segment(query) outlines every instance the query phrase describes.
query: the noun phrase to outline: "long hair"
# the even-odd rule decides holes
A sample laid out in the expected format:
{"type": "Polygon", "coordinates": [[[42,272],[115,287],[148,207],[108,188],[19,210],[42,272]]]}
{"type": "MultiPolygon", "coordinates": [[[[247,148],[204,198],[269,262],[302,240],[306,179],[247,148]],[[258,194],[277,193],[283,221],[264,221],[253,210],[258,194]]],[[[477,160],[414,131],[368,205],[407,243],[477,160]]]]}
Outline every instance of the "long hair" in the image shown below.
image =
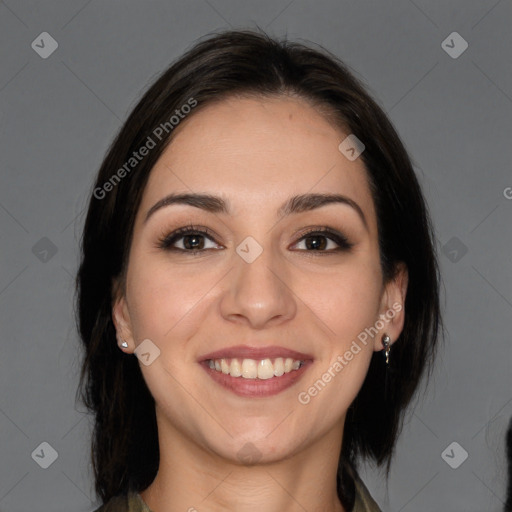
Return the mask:
{"type": "Polygon", "coordinates": [[[504,509],[504,512],[512,512],[512,418],[511,416],[509,423],[506,435],[505,442],[507,465],[507,482],[506,501],[504,509]]]}
{"type": "Polygon", "coordinates": [[[406,264],[408,273],[404,329],[394,344],[388,371],[380,351],[373,354],[368,373],[360,391],[347,412],[338,472],[338,492],[343,503],[349,510],[354,499],[354,488],[348,477],[350,468],[356,470],[359,459],[374,460],[379,466],[385,463],[387,476],[398,436],[402,428],[405,411],[419,385],[422,375],[432,372],[441,321],[439,301],[439,273],[432,226],[425,202],[410,159],[397,133],[383,111],[344,64],[329,52],[294,42],[276,40],[263,33],[250,31],[228,31],[212,35],[199,42],[159,76],[136,105],[113,142],[98,172],[91,195],[81,243],[81,261],[77,277],[77,323],[84,351],[79,387],[81,399],[95,417],[91,450],[96,492],[105,502],[115,495],[144,490],[153,480],[158,469],[159,453],[154,401],[143,379],[136,357],[128,356],[118,349],[112,317],[113,281],[125,274],[135,217],[151,169],[172,138],[178,112],[186,112],[184,105],[195,105],[187,115],[194,115],[205,106],[229,97],[245,95],[263,97],[295,96],[306,100],[342,129],[356,135],[366,146],[362,154],[377,215],[381,267],[386,281],[394,277],[398,261],[406,264]],[[129,159],[148,142],[149,136],[154,146],[149,153],[135,163],[129,159]],[[387,390],[382,386],[387,373],[387,390]]]}

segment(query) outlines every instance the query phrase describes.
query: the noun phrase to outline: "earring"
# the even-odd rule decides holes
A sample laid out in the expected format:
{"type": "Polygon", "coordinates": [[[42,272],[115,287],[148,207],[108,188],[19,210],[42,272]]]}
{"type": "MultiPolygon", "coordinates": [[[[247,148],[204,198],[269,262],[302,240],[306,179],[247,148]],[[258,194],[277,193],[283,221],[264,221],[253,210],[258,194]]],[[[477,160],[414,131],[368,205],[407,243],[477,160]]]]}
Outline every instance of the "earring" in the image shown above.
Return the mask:
{"type": "Polygon", "coordinates": [[[119,346],[123,348],[128,348],[128,343],[124,340],[118,335],[117,337],[119,346]]]}
{"type": "Polygon", "coordinates": [[[391,340],[389,336],[390,335],[384,334],[382,338],[382,343],[384,347],[385,351],[386,362],[386,366],[389,366],[390,343],[391,340]]]}

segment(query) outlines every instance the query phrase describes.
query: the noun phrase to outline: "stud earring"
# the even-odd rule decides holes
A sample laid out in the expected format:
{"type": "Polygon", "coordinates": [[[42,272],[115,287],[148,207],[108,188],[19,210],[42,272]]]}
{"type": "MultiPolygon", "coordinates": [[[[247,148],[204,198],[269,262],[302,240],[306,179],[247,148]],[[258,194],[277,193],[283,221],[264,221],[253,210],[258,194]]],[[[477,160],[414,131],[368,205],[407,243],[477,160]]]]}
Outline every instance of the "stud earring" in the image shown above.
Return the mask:
{"type": "Polygon", "coordinates": [[[128,343],[124,340],[118,335],[117,334],[117,338],[119,346],[123,348],[128,348],[128,343]]]}
{"type": "Polygon", "coordinates": [[[391,340],[389,336],[390,335],[384,334],[382,338],[382,343],[384,347],[385,351],[386,363],[387,368],[389,365],[390,343],[391,340]]]}

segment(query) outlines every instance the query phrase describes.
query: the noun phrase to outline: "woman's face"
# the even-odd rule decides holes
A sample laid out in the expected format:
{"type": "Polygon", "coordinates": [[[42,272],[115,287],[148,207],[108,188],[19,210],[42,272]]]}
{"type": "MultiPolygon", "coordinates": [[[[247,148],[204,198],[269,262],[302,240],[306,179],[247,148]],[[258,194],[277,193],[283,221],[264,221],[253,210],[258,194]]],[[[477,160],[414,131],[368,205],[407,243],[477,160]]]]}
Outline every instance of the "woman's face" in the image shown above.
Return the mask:
{"type": "Polygon", "coordinates": [[[231,460],[277,460],[293,455],[330,435],[341,438],[346,411],[362,386],[373,351],[382,349],[382,333],[388,333],[394,342],[402,327],[406,277],[384,284],[379,257],[376,215],[362,158],[348,159],[337,147],[350,134],[339,131],[306,102],[291,98],[228,99],[195,112],[179,126],[172,141],[151,172],[136,219],[127,272],[125,294],[114,303],[114,318],[119,334],[137,351],[143,376],[155,400],[160,434],[190,443],[204,451],[231,460]],[[194,199],[172,202],[171,195],[214,195],[215,200],[194,199]],[[337,201],[320,200],[322,195],[340,196],[337,201]],[[192,225],[192,230],[175,234],[176,230],[192,225]]]}

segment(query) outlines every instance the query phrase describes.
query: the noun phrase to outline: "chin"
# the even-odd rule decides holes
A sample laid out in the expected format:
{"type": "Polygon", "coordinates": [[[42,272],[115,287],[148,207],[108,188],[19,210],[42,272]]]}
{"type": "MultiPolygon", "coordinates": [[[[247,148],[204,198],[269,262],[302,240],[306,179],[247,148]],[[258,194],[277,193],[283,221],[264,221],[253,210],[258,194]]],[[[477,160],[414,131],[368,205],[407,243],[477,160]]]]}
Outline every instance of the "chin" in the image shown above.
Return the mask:
{"type": "Polygon", "coordinates": [[[213,450],[226,459],[238,464],[247,465],[252,465],[277,462],[293,456],[301,446],[301,440],[290,438],[289,429],[282,429],[285,434],[281,436],[275,432],[274,435],[270,434],[277,426],[274,422],[264,435],[258,434],[251,435],[245,430],[243,437],[235,438],[230,438],[229,442],[221,446],[215,446],[213,450]]]}

